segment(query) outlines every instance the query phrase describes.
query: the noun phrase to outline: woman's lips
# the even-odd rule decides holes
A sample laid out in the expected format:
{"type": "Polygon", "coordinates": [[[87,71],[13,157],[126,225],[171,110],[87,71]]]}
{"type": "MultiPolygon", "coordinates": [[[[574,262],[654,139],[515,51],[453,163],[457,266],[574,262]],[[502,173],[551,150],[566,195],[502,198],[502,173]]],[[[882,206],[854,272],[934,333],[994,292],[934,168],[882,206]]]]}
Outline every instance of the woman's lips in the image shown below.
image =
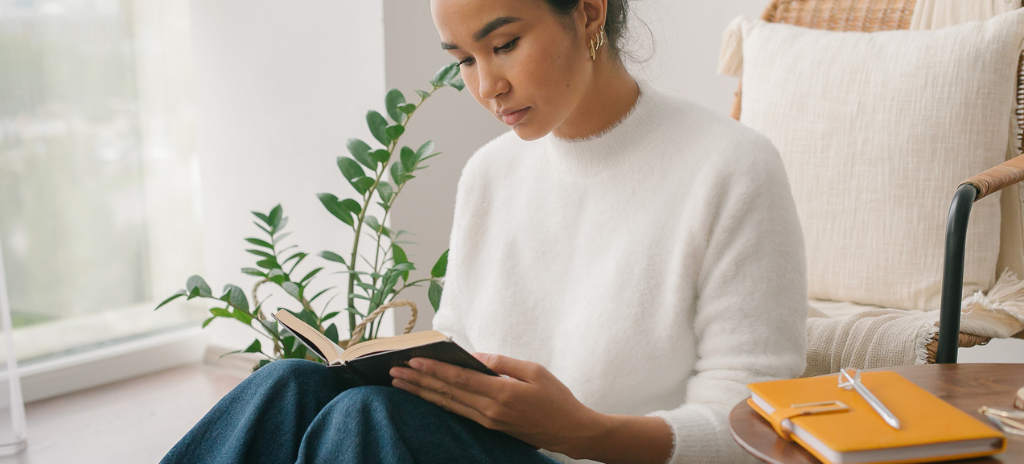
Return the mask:
{"type": "Polygon", "coordinates": [[[507,114],[501,115],[503,122],[507,125],[514,125],[523,119],[530,108],[527,107],[520,110],[507,114]]]}

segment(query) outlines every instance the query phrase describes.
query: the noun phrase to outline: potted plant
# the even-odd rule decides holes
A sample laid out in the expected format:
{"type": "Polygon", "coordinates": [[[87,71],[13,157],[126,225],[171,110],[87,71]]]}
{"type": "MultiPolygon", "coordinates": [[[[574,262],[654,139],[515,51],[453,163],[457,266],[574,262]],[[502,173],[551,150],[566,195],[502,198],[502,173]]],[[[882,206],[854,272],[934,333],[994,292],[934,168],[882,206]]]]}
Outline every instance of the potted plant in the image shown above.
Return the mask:
{"type": "MultiPolygon", "coordinates": [[[[245,239],[252,248],[245,250],[256,257],[255,267],[242,268],[241,273],[259,278],[248,296],[240,286],[227,284],[218,298],[204,279],[196,274],[188,278],[185,287],[161,302],[157,309],[183,296],[188,300],[202,298],[216,302],[203,326],[218,318],[233,319],[252,328],[259,336],[246,348],[229,353],[260,353],[263,357],[254,370],[276,359],[293,358],[319,359],[308,354],[305,346],[267,315],[259,290],[265,285],[277,286],[291,297],[293,307],[285,308],[344,348],[352,342],[377,338],[381,323],[375,317],[389,307],[411,305],[415,315],[415,304],[397,298],[404,289],[427,284],[430,303],[437,311],[443,291],[442,282],[447,265],[447,250],[436,261],[428,277],[410,280],[410,272],[417,269],[401,246],[405,231],[389,229],[385,224],[394,203],[416,171],[426,168],[423,162],[439,154],[429,140],[415,149],[399,143],[412,116],[439,88],[450,87],[460,91],[464,88],[457,63],[451,63],[438,71],[430,82],[431,91],[417,90],[418,103],[409,103],[402,92],[393,88],[385,95],[385,116],[373,109],[367,113],[366,119],[371,135],[381,146],[375,147],[359,139],[350,139],[347,144],[349,155],[336,158],[338,170],[359,196],[341,199],[330,192],[316,195],[328,212],[352,230],[354,235],[351,251],[345,256],[332,251],[322,251],[316,256],[328,262],[301,275],[295,271],[310,255],[294,245],[286,245],[288,218],[279,204],[267,212],[253,212],[262,237],[245,239]],[[343,266],[336,274],[346,275],[346,286],[341,289],[334,285],[309,296],[307,290],[328,266],[343,266]],[[347,314],[348,339],[340,340],[336,316],[347,314]],[[372,253],[361,254],[360,239],[365,232],[371,239],[372,253]],[[379,206],[384,215],[379,218],[369,212],[373,205],[379,206]],[[338,296],[344,296],[345,306],[331,305],[338,296]],[[357,309],[356,300],[364,300],[365,310],[357,309]],[[266,349],[261,339],[271,341],[266,349]]],[[[405,330],[411,330],[414,320],[405,330]]]]}

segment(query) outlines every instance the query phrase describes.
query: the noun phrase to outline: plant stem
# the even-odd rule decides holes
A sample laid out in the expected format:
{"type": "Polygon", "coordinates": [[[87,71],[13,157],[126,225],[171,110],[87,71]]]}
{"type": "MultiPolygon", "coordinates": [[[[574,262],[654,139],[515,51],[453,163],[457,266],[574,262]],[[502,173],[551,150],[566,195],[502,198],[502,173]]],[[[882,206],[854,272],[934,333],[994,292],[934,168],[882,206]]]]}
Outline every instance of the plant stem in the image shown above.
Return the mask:
{"type": "MultiPolygon", "coordinates": [[[[390,157],[394,155],[394,151],[400,137],[392,141],[388,149],[389,155],[389,163],[382,163],[381,170],[377,175],[372,186],[369,188],[364,196],[364,202],[362,210],[358,216],[358,221],[354,231],[355,233],[354,242],[348,269],[352,272],[349,274],[348,291],[346,296],[348,307],[354,308],[355,299],[350,296],[354,293],[355,279],[359,277],[354,273],[358,255],[358,247],[361,229],[364,219],[367,210],[381,178],[387,170],[386,168],[390,163],[390,157]]],[[[429,92],[427,97],[421,97],[420,101],[411,112],[407,115],[401,126],[406,127],[412,116],[426,100],[430,96],[441,87],[433,86],[432,90],[429,92]]],[[[353,330],[356,325],[355,314],[349,311],[349,334],[351,335],[353,330]]],[[[379,234],[378,236],[378,248],[379,246],[379,234]]],[[[374,285],[376,285],[376,279],[374,279],[374,285]]],[[[375,308],[368,308],[371,311],[375,308]]]]}

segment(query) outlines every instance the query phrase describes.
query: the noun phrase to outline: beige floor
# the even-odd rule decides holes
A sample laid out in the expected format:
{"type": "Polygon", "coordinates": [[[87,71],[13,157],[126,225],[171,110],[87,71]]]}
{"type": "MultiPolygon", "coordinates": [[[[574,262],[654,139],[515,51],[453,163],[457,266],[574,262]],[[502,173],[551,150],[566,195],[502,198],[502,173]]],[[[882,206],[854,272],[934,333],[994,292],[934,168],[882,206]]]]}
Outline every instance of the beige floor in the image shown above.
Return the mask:
{"type": "Polygon", "coordinates": [[[0,458],[0,464],[116,464],[157,463],[162,456],[215,402],[243,379],[240,374],[197,364],[165,371],[27,405],[28,449],[20,456],[0,458]]]}

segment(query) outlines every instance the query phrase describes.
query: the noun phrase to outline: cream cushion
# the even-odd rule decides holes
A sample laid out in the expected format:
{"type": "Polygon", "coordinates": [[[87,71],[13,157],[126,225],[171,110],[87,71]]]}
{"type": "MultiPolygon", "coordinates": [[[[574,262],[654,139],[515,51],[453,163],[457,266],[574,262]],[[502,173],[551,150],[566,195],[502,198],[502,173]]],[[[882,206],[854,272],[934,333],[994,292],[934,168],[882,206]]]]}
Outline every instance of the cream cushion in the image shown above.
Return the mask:
{"type": "MultiPolygon", "coordinates": [[[[937,30],[864,33],[826,31],[760,21],[742,22],[742,122],[765,134],[780,149],[790,180],[806,239],[810,298],[927,311],[938,308],[943,268],[945,223],[952,195],[961,181],[1004,161],[1016,132],[1011,123],[1014,106],[1018,57],[1024,37],[1024,11],[1018,10],[988,19],[937,30]]],[[[964,295],[991,288],[995,280],[1000,237],[1000,202],[994,197],[974,204],[967,238],[964,295]]]]}

